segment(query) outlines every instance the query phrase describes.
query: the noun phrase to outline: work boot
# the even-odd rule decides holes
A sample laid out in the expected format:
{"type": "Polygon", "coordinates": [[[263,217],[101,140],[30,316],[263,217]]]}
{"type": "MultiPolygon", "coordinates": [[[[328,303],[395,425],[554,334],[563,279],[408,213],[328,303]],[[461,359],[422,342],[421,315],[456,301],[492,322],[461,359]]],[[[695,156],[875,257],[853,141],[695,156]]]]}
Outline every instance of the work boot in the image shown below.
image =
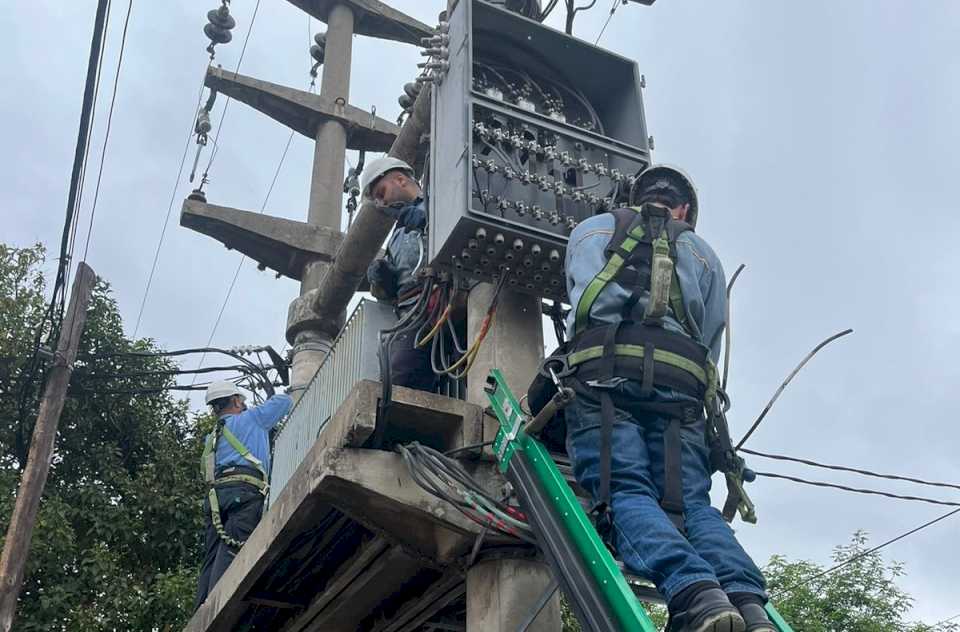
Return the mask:
{"type": "Polygon", "coordinates": [[[746,625],[745,632],[778,632],[768,617],[764,608],[760,605],[756,603],[747,603],[740,606],[739,610],[746,625]]]}
{"type": "Polygon", "coordinates": [[[739,611],[731,604],[726,595],[720,588],[710,588],[698,592],[692,597],[688,606],[685,610],[672,614],[669,630],[673,632],[745,632],[745,623],[739,611]]]}

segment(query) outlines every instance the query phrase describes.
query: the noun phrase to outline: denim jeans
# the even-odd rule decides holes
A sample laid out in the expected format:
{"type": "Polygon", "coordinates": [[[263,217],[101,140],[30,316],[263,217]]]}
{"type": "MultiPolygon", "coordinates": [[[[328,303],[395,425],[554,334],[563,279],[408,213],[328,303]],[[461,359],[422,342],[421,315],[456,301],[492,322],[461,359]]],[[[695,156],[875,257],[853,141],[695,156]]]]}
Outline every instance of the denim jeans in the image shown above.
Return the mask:
{"type": "MultiPolygon", "coordinates": [[[[668,420],[641,409],[640,382],[626,381],[610,391],[617,411],[612,433],[610,486],[615,546],[627,569],[653,582],[668,602],[680,591],[696,582],[715,581],[728,593],[745,592],[758,594],[765,598],[763,575],[734,537],[733,531],[710,502],[711,475],[702,419],[682,427],[682,481],[686,538],[674,525],[659,505],[664,485],[664,433],[668,420]]],[[[599,488],[601,426],[601,410],[599,400],[579,395],[565,411],[567,426],[567,448],[578,483],[596,499],[599,488]]]]}

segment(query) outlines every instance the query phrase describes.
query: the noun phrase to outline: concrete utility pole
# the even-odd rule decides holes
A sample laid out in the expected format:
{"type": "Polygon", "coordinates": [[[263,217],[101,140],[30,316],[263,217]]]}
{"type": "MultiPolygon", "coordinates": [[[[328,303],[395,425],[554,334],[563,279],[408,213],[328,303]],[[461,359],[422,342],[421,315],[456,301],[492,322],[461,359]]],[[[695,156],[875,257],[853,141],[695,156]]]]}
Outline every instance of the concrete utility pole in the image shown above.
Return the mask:
{"type": "MultiPolygon", "coordinates": [[[[317,260],[307,264],[302,273],[300,295],[291,305],[288,315],[288,339],[292,338],[292,357],[291,385],[305,387],[329,352],[333,338],[343,322],[344,310],[323,314],[310,313],[310,291],[315,289],[329,266],[327,262],[317,260]],[[318,316],[324,316],[333,326],[323,330],[315,326],[318,316]],[[311,326],[304,326],[304,320],[309,321],[311,326]]],[[[317,129],[307,223],[339,231],[341,222],[342,196],[347,139],[346,128],[340,120],[330,119],[320,123],[317,129]]],[[[335,4],[329,9],[326,50],[321,79],[321,95],[334,103],[335,110],[342,111],[348,102],[354,28],[354,13],[347,4],[335,4]]]]}
{"type": "Polygon", "coordinates": [[[35,426],[27,461],[0,559],[0,631],[7,632],[11,630],[39,505],[50,467],[59,420],[77,353],[78,344],[86,321],[88,307],[96,275],[92,269],[84,263],[80,263],[73,285],[68,309],[63,322],[63,327],[35,426]]]}
{"type": "MultiPolygon", "coordinates": [[[[543,334],[540,297],[503,290],[493,322],[467,378],[467,401],[485,407],[489,404],[484,390],[485,380],[493,368],[500,368],[514,393],[524,393],[538,370],[543,354],[543,334]]],[[[553,576],[548,565],[541,561],[516,558],[498,558],[479,562],[467,571],[467,630],[502,632],[518,630],[528,620],[535,604],[553,582],[553,576]]],[[[472,290],[468,298],[468,341],[475,338],[494,295],[494,286],[485,282],[472,290]]],[[[532,632],[559,630],[561,626],[559,593],[555,593],[528,629],[532,632]]]]}

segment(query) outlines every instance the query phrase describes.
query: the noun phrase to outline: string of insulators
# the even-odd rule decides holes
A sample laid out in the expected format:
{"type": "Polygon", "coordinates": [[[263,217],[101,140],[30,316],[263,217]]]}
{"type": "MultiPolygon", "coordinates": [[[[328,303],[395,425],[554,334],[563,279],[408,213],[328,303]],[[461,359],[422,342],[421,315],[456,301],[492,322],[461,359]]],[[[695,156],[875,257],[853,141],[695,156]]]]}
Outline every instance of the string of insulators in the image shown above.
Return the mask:
{"type": "Polygon", "coordinates": [[[315,62],[311,68],[310,72],[310,76],[315,80],[317,76],[319,67],[323,64],[325,59],[326,37],[326,32],[318,32],[314,37],[315,44],[311,45],[310,50],[311,57],[315,62]]]}
{"type": "Polygon", "coordinates": [[[232,29],[236,27],[236,22],[229,11],[229,4],[230,0],[222,0],[222,4],[219,8],[211,10],[207,13],[208,22],[204,27],[204,33],[212,43],[205,49],[210,55],[211,61],[215,55],[214,49],[217,44],[226,44],[232,40],[232,29]]]}

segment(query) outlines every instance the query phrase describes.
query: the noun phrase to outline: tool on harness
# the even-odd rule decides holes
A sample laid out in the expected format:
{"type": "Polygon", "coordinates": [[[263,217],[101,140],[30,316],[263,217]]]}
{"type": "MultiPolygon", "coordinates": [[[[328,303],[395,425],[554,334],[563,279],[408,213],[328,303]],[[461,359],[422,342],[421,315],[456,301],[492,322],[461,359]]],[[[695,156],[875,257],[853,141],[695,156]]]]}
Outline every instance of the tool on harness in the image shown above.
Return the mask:
{"type": "Polygon", "coordinates": [[[208,487],[208,500],[210,507],[212,525],[220,538],[227,544],[235,548],[241,548],[245,541],[234,539],[228,534],[223,526],[220,507],[216,491],[218,486],[234,483],[244,483],[255,486],[263,496],[267,495],[269,488],[267,481],[267,474],[261,461],[251,453],[249,449],[226,427],[226,416],[217,420],[214,430],[207,435],[202,456],[202,460],[204,479],[208,487]],[[236,451],[259,473],[260,477],[246,474],[234,474],[216,477],[216,449],[221,434],[236,451]]]}

